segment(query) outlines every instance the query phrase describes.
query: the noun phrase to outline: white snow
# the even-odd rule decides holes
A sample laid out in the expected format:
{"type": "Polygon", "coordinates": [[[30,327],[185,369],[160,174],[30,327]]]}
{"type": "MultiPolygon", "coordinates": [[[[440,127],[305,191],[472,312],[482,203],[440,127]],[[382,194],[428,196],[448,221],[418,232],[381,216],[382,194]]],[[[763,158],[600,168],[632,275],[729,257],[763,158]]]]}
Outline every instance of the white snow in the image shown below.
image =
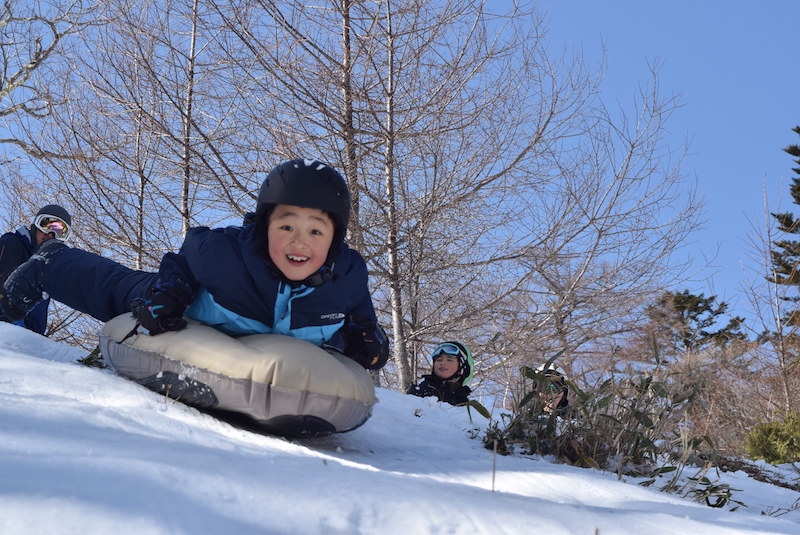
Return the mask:
{"type": "MultiPolygon", "coordinates": [[[[712,508],[675,495],[637,485],[635,480],[619,481],[614,474],[556,464],[537,457],[495,456],[474,437],[486,427],[487,421],[475,413],[471,422],[466,410],[380,388],[373,416],[364,426],[349,433],[300,442],[248,432],[150,391],[107,370],[86,367],[75,362],[85,352],[2,322],[0,326],[0,534],[30,534],[382,534],[549,534],[683,534],[800,533],[800,511],[792,510],[800,493],[753,480],[741,472],[721,474],[721,481],[738,490],[733,497],[747,505],[734,511],[712,508]]],[[[766,466],[798,481],[791,467],[766,466]]]]}

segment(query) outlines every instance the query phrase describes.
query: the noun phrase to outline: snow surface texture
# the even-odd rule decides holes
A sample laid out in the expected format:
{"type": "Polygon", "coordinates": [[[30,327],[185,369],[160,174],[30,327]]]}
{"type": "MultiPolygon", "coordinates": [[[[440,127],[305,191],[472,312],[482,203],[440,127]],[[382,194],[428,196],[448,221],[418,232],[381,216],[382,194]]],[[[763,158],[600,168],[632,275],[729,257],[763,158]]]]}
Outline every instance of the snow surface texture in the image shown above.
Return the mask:
{"type": "Polygon", "coordinates": [[[298,442],[248,432],[150,391],[109,371],[85,367],[74,362],[86,353],[4,322],[0,326],[0,534],[240,534],[457,534],[461,535],[544,534],[687,534],[800,533],[800,510],[774,517],[779,508],[791,509],[800,493],[752,480],[742,472],[722,474],[722,481],[739,490],[733,497],[749,506],[735,511],[715,509],[602,472],[555,464],[539,458],[495,457],[474,437],[488,422],[477,414],[471,423],[466,410],[380,388],[373,417],[363,427],[346,434],[298,442]]]}

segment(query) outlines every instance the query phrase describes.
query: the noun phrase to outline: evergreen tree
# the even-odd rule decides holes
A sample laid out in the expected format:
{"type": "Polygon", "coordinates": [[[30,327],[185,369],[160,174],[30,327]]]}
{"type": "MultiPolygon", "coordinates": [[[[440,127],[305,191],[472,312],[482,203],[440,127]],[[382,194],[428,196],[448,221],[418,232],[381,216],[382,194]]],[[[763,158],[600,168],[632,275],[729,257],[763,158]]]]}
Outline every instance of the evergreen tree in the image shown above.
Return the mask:
{"type": "MultiPolygon", "coordinates": [[[[775,249],[771,251],[772,272],[767,278],[771,283],[800,286],[800,239],[796,238],[792,239],[788,238],[774,242],[775,249]]],[[[794,157],[797,166],[792,169],[796,176],[791,180],[790,193],[794,204],[800,206],[800,145],[794,144],[782,149],[787,153],[794,157]]],[[[779,230],[792,236],[800,236],[800,219],[790,212],[772,213],[778,224],[779,230]]],[[[789,324],[794,325],[800,324],[800,310],[794,310],[787,319],[789,324]]],[[[786,299],[793,302],[800,302],[800,295],[786,299]]],[[[800,126],[796,126],[793,131],[800,136],[800,126]]]]}
{"type": "Polygon", "coordinates": [[[720,324],[720,317],[727,312],[728,304],[724,302],[716,303],[716,296],[705,297],[703,293],[696,295],[685,290],[681,292],[666,292],[652,305],[646,307],[645,311],[655,329],[657,338],[669,340],[674,351],[679,354],[694,352],[709,346],[723,347],[734,340],[743,340],[746,336],[740,331],[744,320],[740,317],[732,317],[723,328],[714,328],[720,324]]]}

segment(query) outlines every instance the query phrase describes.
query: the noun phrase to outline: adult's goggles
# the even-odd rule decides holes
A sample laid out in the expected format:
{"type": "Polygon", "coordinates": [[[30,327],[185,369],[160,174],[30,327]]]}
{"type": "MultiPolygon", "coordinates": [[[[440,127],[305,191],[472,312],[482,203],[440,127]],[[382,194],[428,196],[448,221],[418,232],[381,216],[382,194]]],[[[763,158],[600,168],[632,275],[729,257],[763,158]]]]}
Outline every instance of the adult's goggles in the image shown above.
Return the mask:
{"type": "Polygon", "coordinates": [[[49,214],[39,214],[35,219],[33,224],[37,229],[46,234],[52,234],[54,238],[63,241],[68,239],[71,234],[71,230],[70,225],[60,218],[49,214]]]}

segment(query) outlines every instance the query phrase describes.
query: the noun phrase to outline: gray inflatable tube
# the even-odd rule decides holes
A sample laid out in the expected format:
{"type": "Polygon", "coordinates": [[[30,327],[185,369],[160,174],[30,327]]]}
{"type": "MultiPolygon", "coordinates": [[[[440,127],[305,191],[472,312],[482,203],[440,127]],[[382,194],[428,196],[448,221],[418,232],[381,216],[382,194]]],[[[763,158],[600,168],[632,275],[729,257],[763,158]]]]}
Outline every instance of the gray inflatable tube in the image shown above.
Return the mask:
{"type": "Polygon", "coordinates": [[[254,429],[287,437],[317,436],[349,431],[363,424],[370,416],[377,399],[372,378],[359,364],[342,355],[328,352],[308,342],[283,335],[261,334],[233,338],[211,327],[189,320],[186,329],[153,336],[138,334],[125,338],[137,324],[130,314],[123,314],[106,323],[100,333],[100,348],[105,360],[120,374],[169,397],[254,429]]]}

